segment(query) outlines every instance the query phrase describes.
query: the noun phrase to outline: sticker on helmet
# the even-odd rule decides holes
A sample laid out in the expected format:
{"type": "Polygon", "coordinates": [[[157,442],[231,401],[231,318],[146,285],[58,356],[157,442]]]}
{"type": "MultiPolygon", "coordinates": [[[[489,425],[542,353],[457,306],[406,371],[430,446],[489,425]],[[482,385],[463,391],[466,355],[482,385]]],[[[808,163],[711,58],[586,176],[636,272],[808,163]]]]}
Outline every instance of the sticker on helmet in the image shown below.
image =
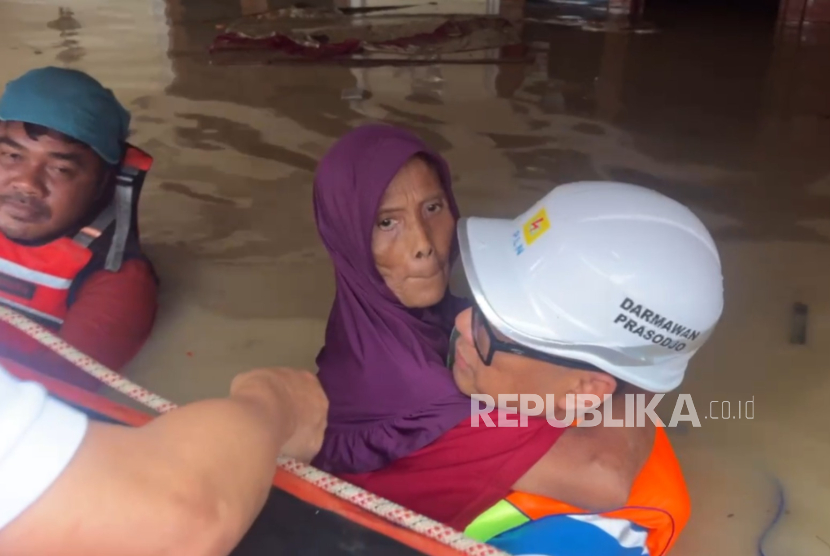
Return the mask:
{"type": "Polygon", "coordinates": [[[543,207],[526,222],[523,227],[525,243],[529,246],[546,232],[550,229],[550,223],[545,208],[543,207]]]}
{"type": "Polygon", "coordinates": [[[517,255],[521,255],[524,251],[524,247],[520,231],[514,231],[512,243],[514,251],[517,255]]]}

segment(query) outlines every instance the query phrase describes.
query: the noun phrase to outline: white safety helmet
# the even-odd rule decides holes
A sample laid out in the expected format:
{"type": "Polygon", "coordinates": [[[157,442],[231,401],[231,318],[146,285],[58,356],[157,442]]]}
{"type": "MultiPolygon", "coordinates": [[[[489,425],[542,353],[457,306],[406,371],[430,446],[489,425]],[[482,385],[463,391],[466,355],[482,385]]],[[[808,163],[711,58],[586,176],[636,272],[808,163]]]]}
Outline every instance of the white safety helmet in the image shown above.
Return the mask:
{"type": "Polygon", "coordinates": [[[478,307],[494,328],[520,345],[557,356],[588,363],[649,392],[668,392],[681,384],[688,362],[711,334],[723,311],[723,288],[720,260],[714,241],[702,222],[685,206],[661,194],[639,186],[612,182],[578,182],[557,187],[517,219],[462,218],[458,230],[463,265],[478,307]]]}

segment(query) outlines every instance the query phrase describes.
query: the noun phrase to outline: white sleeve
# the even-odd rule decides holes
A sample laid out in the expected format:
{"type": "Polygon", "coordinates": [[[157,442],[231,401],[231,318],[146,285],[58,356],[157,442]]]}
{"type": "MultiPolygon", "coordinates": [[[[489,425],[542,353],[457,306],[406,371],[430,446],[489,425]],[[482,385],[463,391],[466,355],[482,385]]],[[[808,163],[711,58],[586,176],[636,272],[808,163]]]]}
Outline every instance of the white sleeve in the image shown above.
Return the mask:
{"type": "Polygon", "coordinates": [[[0,365],[0,529],[5,527],[40,497],[56,479],[70,462],[84,438],[87,428],[87,417],[81,412],[50,397],[44,387],[36,383],[18,381],[0,365]]]}

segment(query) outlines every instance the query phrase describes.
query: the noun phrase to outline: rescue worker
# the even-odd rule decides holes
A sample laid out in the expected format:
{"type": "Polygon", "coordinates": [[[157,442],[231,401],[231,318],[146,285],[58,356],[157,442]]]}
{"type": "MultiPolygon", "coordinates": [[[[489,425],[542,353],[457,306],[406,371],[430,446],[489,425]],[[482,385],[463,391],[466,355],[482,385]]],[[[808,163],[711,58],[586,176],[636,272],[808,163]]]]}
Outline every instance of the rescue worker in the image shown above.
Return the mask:
{"type": "MultiPolygon", "coordinates": [[[[110,368],[120,369],[135,356],[151,332],[156,312],[157,278],[139,243],[136,212],[139,192],[153,159],[127,142],[131,116],[111,92],[90,76],[77,70],[48,67],[32,70],[6,85],[0,105],[0,302],[54,330],[67,342],[110,368]]],[[[6,325],[0,331],[0,355],[87,389],[97,389],[98,382],[6,325]]]]}
{"type": "MultiPolygon", "coordinates": [[[[531,394],[553,394],[553,406],[543,410],[561,419],[569,405],[566,394],[610,395],[621,406],[627,393],[666,393],[681,385],[688,363],[710,336],[723,311],[723,292],[720,260],[714,241],[701,221],[686,207],[654,191],[627,184],[584,182],[559,186],[515,220],[462,218],[458,231],[463,264],[476,304],[458,315],[453,372],[458,387],[468,395],[531,394]]],[[[623,507],[600,513],[589,512],[542,496],[525,494],[520,483],[501,501],[467,525],[466,534],[514,554],[562,556],[589,554],[594,556],[663,555],[671,548],[689,518],[690,504],[681,469],[663,428],[656,429],[652,450],[623,507]]],[[[568,429],[560,442],[578,429],[568,429]]]]}

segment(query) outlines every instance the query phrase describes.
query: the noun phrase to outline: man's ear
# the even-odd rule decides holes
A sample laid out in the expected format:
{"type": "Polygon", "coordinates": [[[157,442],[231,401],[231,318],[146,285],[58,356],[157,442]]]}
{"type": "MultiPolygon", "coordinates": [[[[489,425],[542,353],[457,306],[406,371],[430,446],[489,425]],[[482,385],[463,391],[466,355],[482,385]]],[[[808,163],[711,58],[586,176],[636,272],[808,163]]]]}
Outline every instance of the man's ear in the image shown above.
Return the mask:
{"type": "Polygon", "coordinates": [[[597,395],[602,400],[606,394],[613,394],[617,386],[617,382],[615,378],[607,373],[590,371],[584,371],[586,376],[582,377],[581,384],[582,392],[578,393],[597,395]]]}
{"type": "MultiPolygon", "coordinates": [[[[557,400],[556,405],[563,410],[572,409],[583,410],[586,406],[586,401],[580,402],[576,396],[583,395],[593,395],[599,398],[600,403],[603,403],[605,395],[613,394],[617,386],[617,382],[615,378],[606,373],[590,371],[574,371],[575,373],[571,386],[564,397],[557,400]],[[567,394],[574,395],[568,398],[567,394]]],[[[587,406],[590,407],[590,402],[587,406]]]]}

